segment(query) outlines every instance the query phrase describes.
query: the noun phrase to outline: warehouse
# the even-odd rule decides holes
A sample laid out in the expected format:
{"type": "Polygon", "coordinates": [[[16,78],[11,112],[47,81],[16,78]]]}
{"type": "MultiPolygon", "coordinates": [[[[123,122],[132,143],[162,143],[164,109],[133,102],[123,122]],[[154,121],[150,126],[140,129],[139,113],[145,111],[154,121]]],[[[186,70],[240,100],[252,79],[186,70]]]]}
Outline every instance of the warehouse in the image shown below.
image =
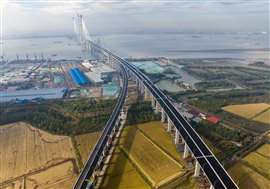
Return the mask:
{"type": "Polygon", "coordinates": [[[66,89],[64,88],[50,88],[46,89],[36,89],[24,90],[20,90],[9,92],[0,92],[0,103],[4,102],[15,101],[33,100],[38,99],[58,99],[63,97],[66,91],[66,89]]]}
{"type": "Polygon", "coordinates": [[[89,84],[89,81],[85,75],[77,68],[72,68],[71,70],[70,68],[69,74],[70,74],[72,78],[74,83],[78,85],[84,85],[89,84]]]}
{"type": "Polygon", "coordinates": [[[93,83],[96,84],[100,84],[104,83],[111,82],[113,77],[117,75],[117,71],[109,66],[105,64],[101,63],[85,61],[84,61],[81,63],[83,67],[88,71],[86,72],[85,73],[86,77],[93,83]]]}

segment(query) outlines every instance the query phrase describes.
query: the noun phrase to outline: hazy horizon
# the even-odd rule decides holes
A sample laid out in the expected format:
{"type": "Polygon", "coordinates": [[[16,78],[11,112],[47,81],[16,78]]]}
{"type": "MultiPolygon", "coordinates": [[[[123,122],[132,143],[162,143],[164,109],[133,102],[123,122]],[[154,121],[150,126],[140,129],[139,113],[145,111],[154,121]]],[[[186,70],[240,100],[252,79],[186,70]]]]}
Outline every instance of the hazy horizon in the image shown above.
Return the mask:
{"type": "Polygon", "coordinates": [[[269,2],[266,0],[255,1],[251,0],[224,0],[220,1],[210,0],[194,0],[190,1],[182,0],[178,1],[174,0],[164,1],[166,0],[150,0],[152,1],[130,0],[126,1],[122,0],[83,1],[79,0],[68,1],[60,0],[42,0],[38,1],[26,0],[6,0],[3,7],[3,26],[4,38],[17,36],[60,35],[71,35],[73,31],[72,17],[77,13],[83,14],[88,28],[91,35],[118,34],[124,34],[165,33],[169,34],[172,33],[269,33],[268,19],[269,11],[269,2]]]}

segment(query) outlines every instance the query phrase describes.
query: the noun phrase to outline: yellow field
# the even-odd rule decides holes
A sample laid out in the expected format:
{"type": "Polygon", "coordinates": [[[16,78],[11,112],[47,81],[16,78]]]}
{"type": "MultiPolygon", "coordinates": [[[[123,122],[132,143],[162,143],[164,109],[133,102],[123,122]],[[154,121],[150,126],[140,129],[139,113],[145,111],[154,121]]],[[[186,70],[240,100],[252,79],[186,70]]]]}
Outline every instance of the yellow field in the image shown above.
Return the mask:
{"type": "Polygon", "coordinates": [[[239,186],[240,189],[245,189],[249,188],[254,189],[268,189],[268,187],[270,184],[270,183],[269,179],[266,178],[259,174],[255,171],[248,167],[243,164],[239,163],[240,164],[236,164],[231,170],[230,168],[230,173],[238,186],[239,186]]]}
{"type": "Polygon", "coordinates": [[[6,180],[20,176],[24,174],[33,172],[37,170],[57,163],[70,158],[74,158],[74,155],[70,140],[68,137],[58,136],[50,134],[34,128],[27,124],[23,123],[16,123],[0,127],[0,183],[6,180]]]}
{"type": "Polygon", "coordinates": [[[116,148],[116,150],[114,153],[105,177],[101,187],[99,188],[104,189],[150,189],[150,187],[143,179],[131,163],[124,154],[119,148],[116,148]]]}
{"type": "Polygon", "coordinates": [[[69,137],[63,136],[53,135],[35,128],[28,124],[21,122],[5,125],[0,127],[0,189],[22,189],[43,188],[52,189],[57,188],[62,189],[71,188],[77,176],[77,168],[73,146],[69,137]]]}
{"type": "Polygon", "coordinates": [[[270,184],[270,169],[269,156],[269,152],[270,144],[265,144],[256,150],[257,151],[252,152],[245,157],[238,163],[232,167],[229,171],[232,176],[241,189],[249,188],[260,189],[267,189],[270,184]]]}
{"type": "MultiPolygon", "coordinates": [[[[157,187],[166,183],[174,184],[173,183],[169,182],[180,177],[186,172],[185,168],[177,161],[174,159],[179,159],[180,154],[177,151],[175,146],[172,141],[172,138],[165,131],[160,122],[149,122],[149,123],[126,127],[123,131],[116,151],[113,156],[113,160],[110,164],[104,180],[101,189],[127,189],[132,188],[137,189],[146,189],[153,187],[157,187]],[[147,134],[152,134],[150,139],[147,134]],[[166,151],[162,150],[166,148],[166,151]]],[[[185,186],[194,186],[194,181],[187,181],[182,185],[185,186]]],[[[180,181],[177,181],[179,185],[180,181]]]]}
{"type": "Polygon", "coordinates": [[[159,148],[152,142],[147,138],[134,126],[131,126],[124,129],[129,132],[126,135],[126,139],[123,145],[123,150],[127,153],[129,157],[132,161],[138,168],[148,179],[152,184],[154,186],[161,185],[169,181],[174,178],[178,177],[182,175],[184,171],[183,166],[176,161],[165,152],[159,148]]]}
{"type": "Polygon", "coordinates": [[[97,141],[100,135],[100,132],[95,132],[93,133],[84,134],[76,136],[75,135],[76,144],[77,142],[77,147],[81,156],[83,162],[85,162],[87,160],[90,153],[97,141]]]}
{"type": "Polygon", "coordinates": [[[250,104],[232,105],[226,106],[222,108],[224,110],[231,113],[244,117],[249,119],[250,118],[270,107],[270,105],[265,103],[258,103],[256,104],[250,104]]]}
{"type": "Polygon", "coordinates": [[[154,142],[160,145],[162,149],[167,150],[165,151],[171,155],[171,156],[180,161],[179,154],[179,152],[177,152],[176,145],[173,144],[173,139],[171,135],[164,131],[164,126],[161,122],[158,121],[152,122],[136,125],[138,129],[142,131],[146,135],[154,142]],[[160,142],[161,141],[163,142],[160,142]]]}
{"type": "Polygon", "coordinates": [[[256,152],[266,157],[270,158],[270,144],[263,144],[260,148],[256,150],[256,152]]]}
{"type": "Polygon", "coordinates": [[[253,120],[261,122],[268,124],[270,124],[270,109],[268,109],[268,110],[260,114],[253,119],[253,120]]]}
{"type": "Polygon", "coordinates": [[[73,162],[69,161],[59,165],[51,167],[45,171],[29,176],[26,177],[25,186],[30,189],[32,188],[39,189],[37,188],[56,189],[67,189],[72,187],[76,179],[76,174],[75,176],[74,171],[73,162]]]}

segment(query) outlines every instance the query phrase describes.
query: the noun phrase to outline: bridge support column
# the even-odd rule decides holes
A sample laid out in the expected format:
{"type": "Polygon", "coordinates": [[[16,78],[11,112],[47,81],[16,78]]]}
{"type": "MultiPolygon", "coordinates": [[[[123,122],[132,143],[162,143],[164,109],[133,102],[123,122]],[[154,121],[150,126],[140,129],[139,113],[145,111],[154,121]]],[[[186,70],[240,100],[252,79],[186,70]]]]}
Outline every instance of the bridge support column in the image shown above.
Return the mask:
{"type": "Polygon", "coordinates": [[[184,148],[184,152],[183,157],[184,159],[188,157],[189,153],[189,149],[187,143],[185,142],[184,148]]]}
{"type": "Polygon", "coordinates": [[[156,102],[153,96],[151,94],[151,103],[153,111],[155,108],[155,104],[156,102]]]}
{"type": "Polygon", "coordinates": [[[155,113],[156,113],[160,112],[160,108],[161,108],[158,102],[156,101],[155,113]]]}
{"type": "Polygon", "coordinates": [[[140,82],[140,90],[142,94],[145,92],[145,87],[143,82],[140,82]]]}
{"type": "Polygon", "coordinates": [[[139,79],[135,79],[136,83],[136,86],[139,91],[139,87],[140,83],[139,79]]]}
{"type": "Polygon", "coordinates": [[[200,169],[201,169],[198,161],[196,160],[195,166],[194,177],[198,177],[200,174],[200,169]]]}
{"type": "Polygon", "coordinates": [[[166,119],[166,114],[163,108],[161,110],[161,122],[164,123],[165,123],[166,119]]]}
{"type": "Polygon", "coordinates": [[[176,127],[175,130],[175,136],[174,140],[175,144],[179,144],[180,134],[178,130],[177,129],[176,127]]]}
{"type": "Polygon", "coordinates": [[[168,118],[167,131],[167,132],[171,132],[172,128],[172,123],[169,117],[168,118]]]}
{"type": "Polygon", "coordinates": [[[146,86],[144,86],[144,100],[149,100],[150,93],[146,86]]]}
{"type": "Polygon", "coordinates": [[[211,183],[210,189],[214,189],[214,187],[211,183]]]}

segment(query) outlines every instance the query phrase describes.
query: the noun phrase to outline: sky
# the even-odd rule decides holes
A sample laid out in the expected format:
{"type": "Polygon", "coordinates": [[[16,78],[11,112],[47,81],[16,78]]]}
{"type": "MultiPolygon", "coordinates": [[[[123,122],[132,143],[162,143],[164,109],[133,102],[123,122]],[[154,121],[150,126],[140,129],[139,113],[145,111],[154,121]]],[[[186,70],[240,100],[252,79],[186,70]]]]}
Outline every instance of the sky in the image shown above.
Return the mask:
{"type": "Polygon", "coordinates": [[[95,35],[99,34],[138,33],[160,33],[164,32],[171,33],[211,33],[234,32],[269,32],[269,0],[0,0],[0,6],[3,12],[3,27],[4,35],[9,36],[31,35],[34,34],[55,34],[59,35],[73,33],[73,25],[72,18],[77,12],[83,15],[90,34],[95,35]]]}

